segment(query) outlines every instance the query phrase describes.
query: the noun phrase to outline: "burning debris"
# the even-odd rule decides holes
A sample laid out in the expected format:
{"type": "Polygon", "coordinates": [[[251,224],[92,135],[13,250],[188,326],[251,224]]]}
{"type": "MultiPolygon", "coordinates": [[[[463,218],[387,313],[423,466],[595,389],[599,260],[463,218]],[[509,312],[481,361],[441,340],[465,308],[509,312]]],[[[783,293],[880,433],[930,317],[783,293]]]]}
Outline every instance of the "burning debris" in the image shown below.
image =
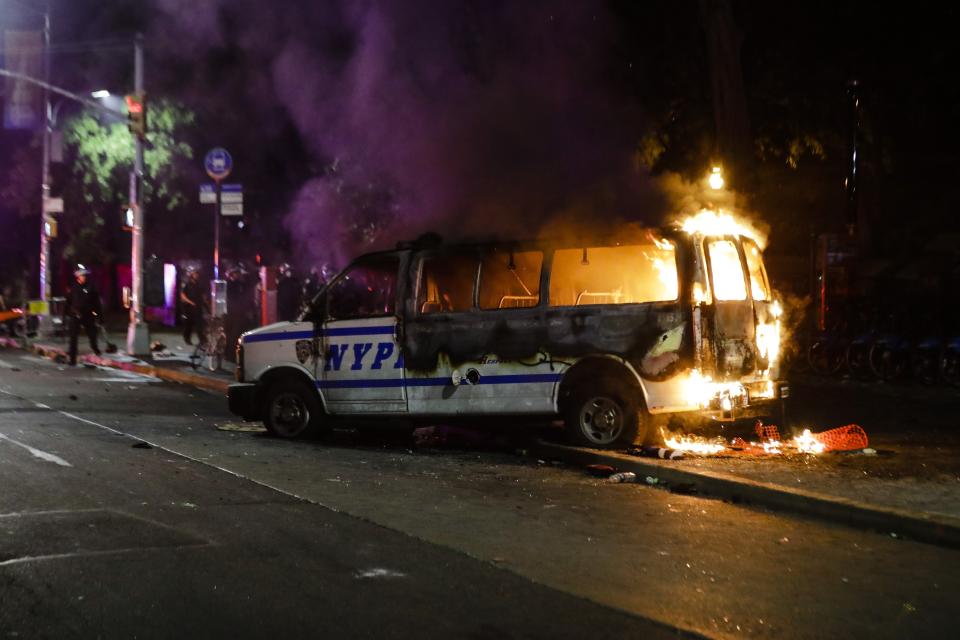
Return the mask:
{"type": "Polygon", "coordinates": [[[766,455],[817,454],[831,452],[867,450],[869,444],[867,434],[859,425],[848,425],[813,434],[809,429],[805,429],[798,435],[787,441],[783,440],[776,426],[757,422],[755,429],[758,440],[748,441],[739,436],[727,441],[720,437],[710,439],[689,435],[679,435],[663,434],[666,446],[673,450],[699,456],[732,455],[766,455]]]}

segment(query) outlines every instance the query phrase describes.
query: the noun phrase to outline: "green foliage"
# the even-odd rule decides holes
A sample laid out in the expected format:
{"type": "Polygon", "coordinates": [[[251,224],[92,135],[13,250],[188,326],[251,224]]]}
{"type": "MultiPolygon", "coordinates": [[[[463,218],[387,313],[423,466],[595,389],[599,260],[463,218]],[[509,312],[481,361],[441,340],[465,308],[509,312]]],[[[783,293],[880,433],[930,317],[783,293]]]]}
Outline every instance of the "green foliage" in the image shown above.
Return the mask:
{"type": "MultiPolygon", "coordinates": [[[[73,171],[83,185],[83,198],[88,204],[114,207],[126,201],[128,192],[128,176],[134,161],[134,144],[125,121],[102,124],[100,115],[90,111],[86,111],[68,122],[64,134],[65,141],[75,152],[73,171]]],[[[187,203],[187,195],[176,186],[181,180],[180,170],[184,162],[194,158],[193,147],[179,138],[178,133],[195,122],[194,113],[162,99],[148,105],[148,122],[147,147],[144,155],[145,169],[145,197],[151,207],[172,210],[187,203]]]]}
{"type": "MultiPolygon", "coordinates": [[[[106,118],[97,112],[85,111],[67,121],[64,130],[64,139],[69,151],[67,160],[70,173],[54,181],[62,186],[59,190],[65,201],[65,212],[61,218],[61,236],[64,241],[63,256],[71,261],[98,263],[108,262],[126,251],[110,248],[118,247],[121,210],[126,208],[129,198],[129,176],[134,164],[135,144],[125,120],[106,118]]],[[[187,194],[192,191],[187,172],[194,156],[193,148],[185,139],[196,119],[192,112],[168,101],[159,100],[148,103],[148,130],[144,156],[144,205],[148,212],[183,210],[189,202],[187,194]]]]}

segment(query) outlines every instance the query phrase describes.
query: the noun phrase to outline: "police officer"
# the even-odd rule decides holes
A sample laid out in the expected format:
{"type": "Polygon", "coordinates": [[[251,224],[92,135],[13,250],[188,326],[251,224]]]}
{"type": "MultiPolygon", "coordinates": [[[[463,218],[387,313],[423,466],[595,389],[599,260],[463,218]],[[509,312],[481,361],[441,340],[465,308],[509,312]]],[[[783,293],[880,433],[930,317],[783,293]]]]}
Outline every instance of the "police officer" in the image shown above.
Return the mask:
{"type": "Polygon", "coordinates": [[[321,277],[319,267],[312,267],[308,275],[305,279],[303,285],[303,294],[301,306],[305,308],[316,296],[323,284],[321,277]]]}
{"type": "Polygon", "coordinates": [[[191,333],[195,332],[199,343],[203,344],[205,340],[205,331],[203,311],[203,291],[200,281],[200,273],[195,269],[189,269],[187,279],[182,288],[180,296],[180,300],[182,307],[182,317],[184,322],[183,331],[183,339],[186,344],[191,345],[191,333]]]}
{"type": "Polygon", "coordinates": [[[82,326],[88,337],[93,352],[97,355],[101,353],[98,346],[98,337],[99,323],[102,316],[102,312],[100,296],[92,283],[88,282],[89,271],[82,265],[78,265],[74,273],[75,281],[67,297],[64,314],[69,324],[69,364],[74,367],[77,362],[78,340],[79,331],[82,326]]]}
{"type": "Polygon", "coordinates": [[[301,287],[299,281],[293,274],[291,266],[285,263],[280,268],[280,274],[277,285],[277,302],[278,320],[283,321],[291,321],[295,320],[300,311],[301,293],[301,287]]]}

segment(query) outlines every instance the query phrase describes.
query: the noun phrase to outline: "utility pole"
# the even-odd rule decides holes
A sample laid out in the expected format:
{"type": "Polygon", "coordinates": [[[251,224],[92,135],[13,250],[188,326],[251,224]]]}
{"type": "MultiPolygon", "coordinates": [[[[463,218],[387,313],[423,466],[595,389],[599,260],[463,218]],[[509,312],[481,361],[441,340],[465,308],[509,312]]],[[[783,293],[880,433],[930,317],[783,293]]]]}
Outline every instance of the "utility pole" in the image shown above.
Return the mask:
{"type": "MultiPolygon", "coordinates": [[[[47,216],[47,203],[51,193],[50,161],[52,128],[50,94],[48,89],[44,87],[44,117],[42,167],[40,232],[40,262],[39,267],[40,289],[39,294],[41,300],[48,303],[51,296],[51,287],[49,273],[50,258],[49,231],[47,216]]],[[[51,24],[49,5],[49,1],[45,7],[43,36],[44,42],[44,81],[49,84],[51,72],[51,56],[50,52],[51,24]]],[[[44,326],[49,327],[50,309],[43,316],[44,326]]]]}
{"type": "MultiPolygon", "coordinates": [[[[132,290],[130,316],[127,337],[127,351],[129,355],[147,355],[149,351],[149,328],[143,320],[143,284],[142,280],[143,270],[143,244],[144,220],[143,203],[144,143],[142,135],[134,133],[135,152],[134,167],[130,180],[130,201],[134,214],[133,218],[131,258],[132,290]]],[[[138,34],[135,39],[134,48],[134,64],[135,70],[134,93],[139,96],[144,96],[143,43],[142,35],[138,34]]]]}

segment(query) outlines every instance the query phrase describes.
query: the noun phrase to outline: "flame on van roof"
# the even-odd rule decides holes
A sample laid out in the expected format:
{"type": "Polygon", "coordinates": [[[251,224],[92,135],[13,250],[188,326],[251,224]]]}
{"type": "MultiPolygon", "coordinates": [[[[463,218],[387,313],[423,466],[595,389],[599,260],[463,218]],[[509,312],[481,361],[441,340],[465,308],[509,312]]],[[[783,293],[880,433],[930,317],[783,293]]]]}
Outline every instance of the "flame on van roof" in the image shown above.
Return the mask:
{"type": "Polygon", "coordinates": [[[755,240],[761,248],[765,247],[767,238],[753,225],[721,209],[716,211],[704,209],[696,214],[680,220],[678,225],[688,234],[700,233],[706,235],[726,235],[745,236],[755,240]]]}

